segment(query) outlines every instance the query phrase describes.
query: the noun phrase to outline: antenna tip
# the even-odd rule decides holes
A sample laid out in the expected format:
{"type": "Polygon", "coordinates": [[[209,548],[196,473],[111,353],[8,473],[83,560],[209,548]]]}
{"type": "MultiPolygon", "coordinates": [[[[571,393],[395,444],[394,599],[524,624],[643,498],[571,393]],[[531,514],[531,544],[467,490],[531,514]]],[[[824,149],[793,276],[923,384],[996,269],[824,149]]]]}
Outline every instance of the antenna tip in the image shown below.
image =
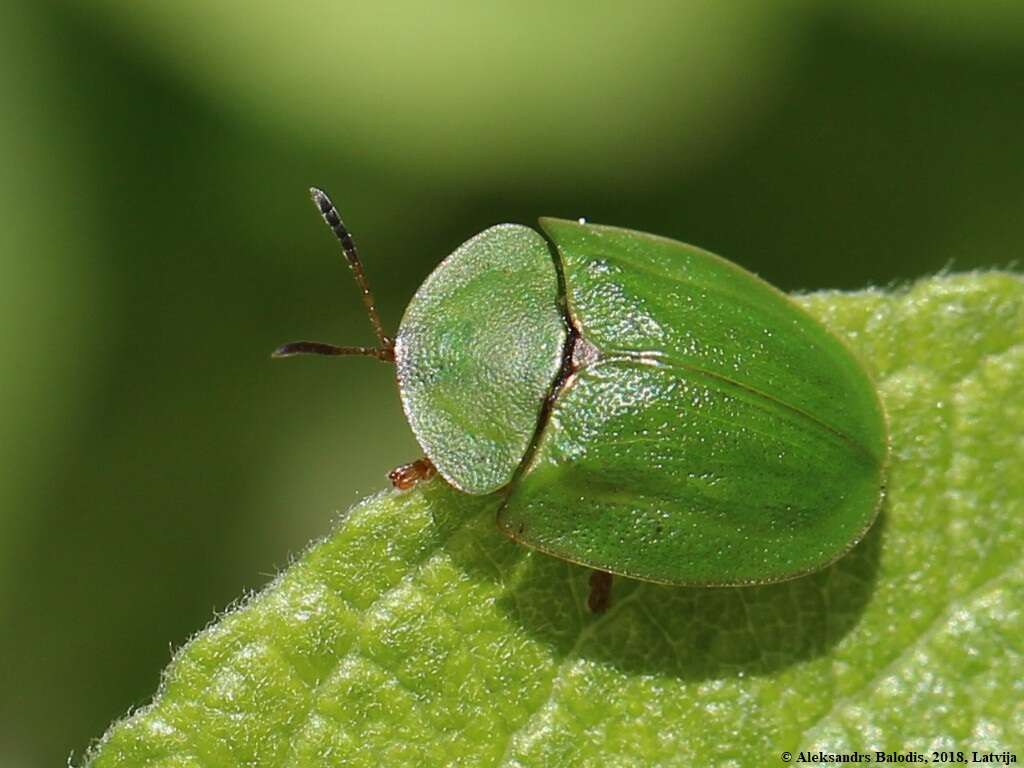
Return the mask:
{"type": "Polygon", "coordinates": [[[316,187],[311,187],[309,191],[311,198],[322,214],[326,214],[333,208],[333,204],[327,194],[322,190],[316,187]]]}

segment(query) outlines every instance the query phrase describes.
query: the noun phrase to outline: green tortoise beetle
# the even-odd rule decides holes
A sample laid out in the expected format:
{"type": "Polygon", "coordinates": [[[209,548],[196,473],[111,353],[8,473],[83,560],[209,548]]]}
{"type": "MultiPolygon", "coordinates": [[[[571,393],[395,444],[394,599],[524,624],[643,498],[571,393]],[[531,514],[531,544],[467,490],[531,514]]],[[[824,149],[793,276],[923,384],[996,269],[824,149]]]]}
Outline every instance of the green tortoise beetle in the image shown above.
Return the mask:
{"type": "Polygon", "coordinates": [[[495,225],[467,241],[439,265],[411,299],[394,340],[384,332],[355,245],[327,195],[313,188],[312,199],[337,237],[358,284],[380,346],[351,348],[300,340],[279,348],[274,354],[366,355],[396,365],[401,403],[425,457],[390,473],[395,487],[406,488],[436,472],[455,488],[469,494],[504,493],[497,526],[512,539],[547,554],[594,569],[590,606],[597,612],[607,607],[611,574],[672,585],[727,586],[773,583],[813,572],[835,561],[865,536],[881,506],[888,449],[887,420],[871,379],[845,344],[778,290],[735,264],[688,244],[625,229],[547,218],[539,220],[541,233],[522,225],[495,225]]]}

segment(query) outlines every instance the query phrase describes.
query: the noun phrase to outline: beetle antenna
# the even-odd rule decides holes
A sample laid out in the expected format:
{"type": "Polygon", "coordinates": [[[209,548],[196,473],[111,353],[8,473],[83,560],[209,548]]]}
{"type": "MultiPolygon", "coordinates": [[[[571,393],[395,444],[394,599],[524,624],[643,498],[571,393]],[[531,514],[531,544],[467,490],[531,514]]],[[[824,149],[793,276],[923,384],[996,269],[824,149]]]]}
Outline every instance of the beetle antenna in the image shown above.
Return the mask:
{"type": "Polygon", "coordinates": [[[374,357],[384,362],[394,362],[394,352],[392,347],[384,348],[373,348],[358,346],[338,346],[321,342],[305,341],[297,341],[283,345],[272,353],[272,357],[281,358],[299,355],[340,356],[349,355],[374,357]]]}
{"type": "MultiPolygon", "coordinates": [[[[394,342],[385,332],[375,305],[375,301],[367,280],[362,263],[351,235],[343,223],[333,203],[325,192],[313,186],[309,191],[313,201],[323,218],[340,242],[344,256],[353,272],[356,282],[362,293],[362,300],[382,350],[375,350],[371,355],[381,357],[377,352],[388,351],[393,361],[394,342]]],[[[318,351],[313,354],[365,354],[362,352],[330,352],[318,351]]],[[[360,348],[334,348],[338,349],[362,349],[360,348]]],[[[331,345],[321,345],[327,347],[331,345]]]]}

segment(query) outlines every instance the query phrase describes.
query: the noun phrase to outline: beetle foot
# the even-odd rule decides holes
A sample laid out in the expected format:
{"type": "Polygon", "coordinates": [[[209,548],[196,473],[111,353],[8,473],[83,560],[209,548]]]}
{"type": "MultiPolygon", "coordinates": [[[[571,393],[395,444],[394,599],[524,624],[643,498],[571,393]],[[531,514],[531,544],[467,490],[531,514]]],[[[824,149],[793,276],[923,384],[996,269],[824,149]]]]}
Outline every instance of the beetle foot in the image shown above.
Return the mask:
{"type": "Polygon", "coordinates": [[[436,473],[436,468],[428,458],[423,458],[398,467],[387,474],[393,485],[397,490],[406,490],[413,487],[418,483],[432,478],[436,473]]]}
{"type": "Polygon", "coordinates": [[[590,593],[588,599],[588,606],[591,612],[596,614],[603,613],[608,609],[611,601],[611,593],[613,578],[613,574],[599,570],[593,570],[590,577],[590,593]]]}

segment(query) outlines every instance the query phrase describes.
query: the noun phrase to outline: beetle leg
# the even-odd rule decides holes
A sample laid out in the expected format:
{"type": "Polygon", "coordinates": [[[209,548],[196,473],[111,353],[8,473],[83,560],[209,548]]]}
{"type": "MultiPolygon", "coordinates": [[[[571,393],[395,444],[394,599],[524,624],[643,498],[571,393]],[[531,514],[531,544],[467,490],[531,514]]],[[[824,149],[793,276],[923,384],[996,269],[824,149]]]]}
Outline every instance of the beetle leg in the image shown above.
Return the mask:
{"type": "Polygon", "coordinates": [[[588,606],[591,612],[596,614],[605,612],[609,607],[611,600],[611,593],[613,578],[613,574],[599,570],[593,570],[590,577],[590,593],[588,599],[588,606]]]}
{"type": "Polygon", "coordinates": [[[399,466],[390,472],[388,476],[395,488],[401,490],[405,490],[411,488],[418,483],[429,479],[437,473],[434,465],[429,459],[424,457],[411,463],[399,466]]]}

